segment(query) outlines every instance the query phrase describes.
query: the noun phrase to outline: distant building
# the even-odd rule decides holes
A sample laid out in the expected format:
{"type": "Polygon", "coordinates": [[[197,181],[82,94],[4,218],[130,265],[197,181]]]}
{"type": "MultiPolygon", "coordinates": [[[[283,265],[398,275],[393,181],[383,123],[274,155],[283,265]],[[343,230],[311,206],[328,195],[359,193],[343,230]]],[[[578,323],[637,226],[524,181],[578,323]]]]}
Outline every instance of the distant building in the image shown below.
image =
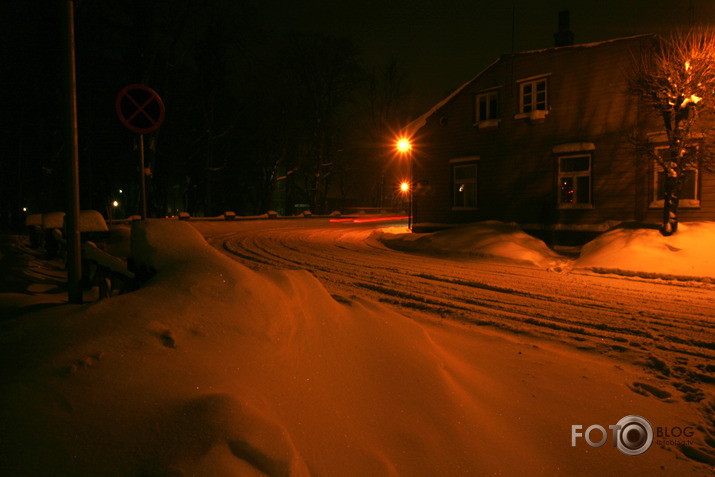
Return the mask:
{"type": "MultiPolygon", "coordinates": [[[[412,124],[414,172],[416,184],[414,204],[415,230],[423,230],[433,225],[491,220],[516,222],[524,228],[549,237],[554,231],[569,230],[603,231],[611,224],[626,221],[661,222],[663,202],[663,176],[657,165],[637,153],[630,140],[634,135],[647,139],[655,149],[665,146],[665,134],[661,119],[642,106],[637,98],[628,94],[625,74],[643,47],[656,37],[645,35],[590,44],[564,46],[503,56],[412,124]]],[[[715,220],[715,176],[704,171],[690,170],[681,194],[679,218],[683,221],[715,220]]],[[[557,40],[569,39],[566,26],[557,40]]]]}

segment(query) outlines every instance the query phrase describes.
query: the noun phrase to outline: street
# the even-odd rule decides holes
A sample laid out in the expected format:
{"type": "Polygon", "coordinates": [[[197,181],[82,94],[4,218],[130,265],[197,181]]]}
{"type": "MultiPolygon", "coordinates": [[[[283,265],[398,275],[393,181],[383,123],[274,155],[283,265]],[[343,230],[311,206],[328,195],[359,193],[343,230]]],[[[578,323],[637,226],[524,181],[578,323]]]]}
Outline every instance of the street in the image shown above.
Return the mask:
{"type": "Polygon", "coordinates": [[[334,297],[364,297],[396,307],[407,316],[429,315],[442,319],[456,320],[570,344],[576,348],[642,364],[649,371],[660,375],[677,388],[666,386],[661,390],[635,389],[643,393],[653,392],[662,396],[680,393],[687,400],[703,400],[702,385],[712,384],[715,353],[715,286],[707,283],[604,275],[584,270],[570,270],[567,261],[549,269],[479,257],[419,255],[391,250],[370,235],[374,230],[394,224],[378,223],[331,223],[326,219],[224,223],[191,222],[213,246],[252,269],[305,269],[314,274],[334,297]]]}

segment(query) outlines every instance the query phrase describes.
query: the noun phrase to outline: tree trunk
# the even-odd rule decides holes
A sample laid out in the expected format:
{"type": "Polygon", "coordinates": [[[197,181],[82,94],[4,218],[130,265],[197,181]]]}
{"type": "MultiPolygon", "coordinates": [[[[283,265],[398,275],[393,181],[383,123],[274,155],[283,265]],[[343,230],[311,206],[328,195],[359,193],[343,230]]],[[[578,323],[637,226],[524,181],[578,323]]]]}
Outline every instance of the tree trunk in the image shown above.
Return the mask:
{"type": "Polygon", "coordinates": [[[663,224],[660,231],[663,236],[670,236],[677,232],[678,222],[677,214],[679,202],[678,191],[678,178],[667,176],[665,180],[664,202],[663,215],[663,224]]]}

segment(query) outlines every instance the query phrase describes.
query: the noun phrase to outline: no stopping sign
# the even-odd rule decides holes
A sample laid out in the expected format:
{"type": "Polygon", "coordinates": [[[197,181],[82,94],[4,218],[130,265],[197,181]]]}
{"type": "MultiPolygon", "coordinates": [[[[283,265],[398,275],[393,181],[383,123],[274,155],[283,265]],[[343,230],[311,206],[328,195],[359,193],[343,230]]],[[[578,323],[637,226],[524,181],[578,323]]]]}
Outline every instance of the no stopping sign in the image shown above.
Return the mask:
{"type": "Polygon", "coordinates": [[[126,127],[135,132],[140,133],[147,133],[155,131],[162,124],[165,114],[165,110],[163,102],[158,94],[152,89],[147,86],[139,84],[135,84],[124,87],[118,94],[116,100],[116,110],[120,120],[126,127]]]}

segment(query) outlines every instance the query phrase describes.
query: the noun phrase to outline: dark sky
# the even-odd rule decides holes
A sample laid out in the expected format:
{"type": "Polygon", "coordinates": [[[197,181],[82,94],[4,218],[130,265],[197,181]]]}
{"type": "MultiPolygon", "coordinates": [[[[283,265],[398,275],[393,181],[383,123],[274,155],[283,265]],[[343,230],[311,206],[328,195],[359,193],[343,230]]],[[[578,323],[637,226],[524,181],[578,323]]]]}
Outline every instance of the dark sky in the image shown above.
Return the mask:
{"type": "Polygon", "coordinates": [[[372,66],[385,64],[392,54],[408,70],[417,99],[416,110],[427,110],[457,87],[469,80],[501,55],[512,51],[512,23],[514,27],[513,44],[516,52],[553,46],[553,34],[557,29],[559,11],[569,9],[576,43],[585,43],[644,33],[661,33],[675,26],[689,24],[692,15],[697,23],[715,24],[715,0],[401,0],[261,0],[256,8],[279,29],[307,30],[352,37],[360,47],[366,62],[372,66]]]}

